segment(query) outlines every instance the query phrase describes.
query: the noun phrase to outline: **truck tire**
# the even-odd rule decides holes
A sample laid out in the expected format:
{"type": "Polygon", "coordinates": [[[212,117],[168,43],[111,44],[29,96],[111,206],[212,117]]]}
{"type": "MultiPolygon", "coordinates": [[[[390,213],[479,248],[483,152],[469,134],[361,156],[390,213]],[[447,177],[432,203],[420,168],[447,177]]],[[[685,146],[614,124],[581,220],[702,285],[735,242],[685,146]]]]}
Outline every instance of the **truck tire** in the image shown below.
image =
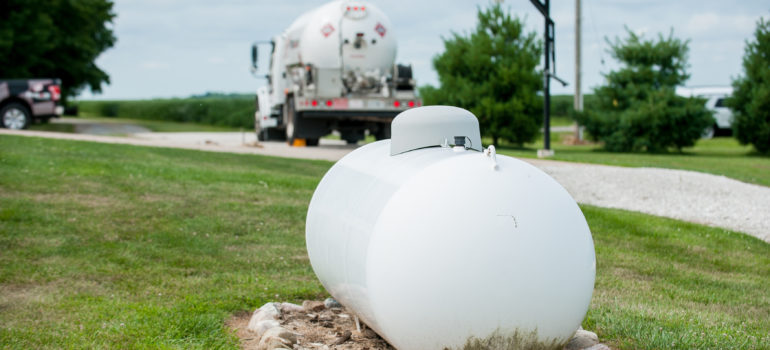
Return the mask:
{"type": "Polygon", "coordinates": [[[309,146],[318,146],[319,142],[319,138],[309,138],[307,139],[306,140],[306,145],[309,146]]]}
{"type": "Polygon", "coordinates": [[[13,102],[4,106],[0,111],[0,122],[4,128],[19,130],[27,128],[31,121],[31,114],[28,108],[22,104],[17,102],[13,102]]]}
{"type": "Polygon", "coordinates": [[[255,129],[256,137],[258,142],[266,141],[270,140],[270,134],[269,129],[263,129],[261,128],[259,120],[258,121],[255,117],[255,129]]]}
{"type": "Polygon", "coordinates": [[[358,130],[348,130],[350,131],[345,131],[341,132],[340,138],[350,145],[353,144],[357,144],[360,140],[364,139],[364,133],[358,130]]]}
{"type": "Polygon", "coordinates": [[[259,99],[258,95],[255,99],[255,112],[254,127],[257,140],[257,142],[263,141],[267,141],[268,139],[268,135],[267,130],[263,130],[261,127],[261,122],[257,116],[257,114],[259,111],[259,99]]]}
{"type": "Polygon", "coordinates": [[[379,141],[379,140],[390,139],[391,137],[391,129],[390,124],[381,124],[380,123],[379,128],[375,134],[375,138],[379,141]]]}

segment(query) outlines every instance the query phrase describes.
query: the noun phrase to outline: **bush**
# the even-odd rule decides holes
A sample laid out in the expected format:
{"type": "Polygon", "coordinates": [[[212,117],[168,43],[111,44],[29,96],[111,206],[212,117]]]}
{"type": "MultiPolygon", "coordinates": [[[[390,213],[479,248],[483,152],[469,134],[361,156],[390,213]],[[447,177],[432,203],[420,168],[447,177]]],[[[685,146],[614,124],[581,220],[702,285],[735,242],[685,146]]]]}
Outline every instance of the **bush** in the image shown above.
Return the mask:
{"type": "Polygon", "coordinates": [[[632,103],[629,107],[618,113],[584,113],[576,115],[578,122],[585,127],[590,135],[600,135],[606,150],[617,152],[639,151],[656,152],[663,152],[670,148],[680,150],[685,147],[693,146],[707,127],[713,124],[711,113],[703,107],[705,102],[701,99],[680,97],[676,95],[673,89],[662,89],[651,93],[647,99],[632,103]]]}
{"type": "Polygon", "coordinates": [[[77,104],[81,111],[102,116],[109,117],[182,122],[190,122],[218,126],[253,128],[254,122],[254,98],[247,95],[237,97],[206,97],[179,99],[164,99],[121,101],[82,101],[77,104]]]}
{"type": "MultiPolygon", "coordinates": [[[[554,118],[564,118],[576,120],[576,112],[574,109],[574,95],[553,95],[551,98],[551,108],[550,115],[554,118]]],[[[583,104],[584,110],[588,110],[597,108],[595,96],[592,94],[583,94],[583,104]]]]}
{"type": "Polygon", "coordinates": [[[118,116],[119,108],[119,104],[116,102],[109,102],[101,104],[101,105],[99,109],[102,116],[109,117],[116,117],[118,116]]]}
{"type": "Polygon", "coordinates": [[[735,136],[741,144],[752,144],[757,151],[766,154],[770,153],[770,23],[760,19],[755,34],[755,41],[747,43],[743,60],[744,76],[740,77],[733,82],[734,91],[732,99],[728,100],[728,104],[734,112],[734,119],[732,124],[735,136]]]}
{"type": "Polygon", "coordinates": [[[671,34],[667,39],[660,35],[658,41],[646,41],[629,30],[629,37],[624,42],[619,39],[610,44],[612,56],[621,62],[622,68],[605,75],[607,84],[596,89],[593,98],[594,105],[585,112],[576,116],[580,124],[585,126],[591,137],[604,142],[606,150],[623,152],[638,151],[661,152],[673,147],[680,151],[683,147],[692,146],[700,137],[705,129],[713,124],[713,118],[701,99],[680,97],[675,94],[675,87],[682,84],[690,77],[685,70],[688,47],[688,42],[675,39],[671,34]]]}
{"type": "Polygon", "coordinates": [[[542,90],[542,74],[536,68],[539,63],[542,49],[535,32],[526,32],[523,21],[513,16],[498,3],[486,9],[479,8],[477,13],[478,23],[475,30],[465,35],[455,33],[449,38],[444,40],[445,52],[434,57],[433,62],[441,84],[438,88],[423,86],[420,91],[426,105],[439,104],[458,106],[469,110],[478,117],[482,135],[491,137],[495,145],[501,139],[517,144],[533,141],[540,127],[542,111],[542,97],[538,96],[538,91],[542,90]]]}

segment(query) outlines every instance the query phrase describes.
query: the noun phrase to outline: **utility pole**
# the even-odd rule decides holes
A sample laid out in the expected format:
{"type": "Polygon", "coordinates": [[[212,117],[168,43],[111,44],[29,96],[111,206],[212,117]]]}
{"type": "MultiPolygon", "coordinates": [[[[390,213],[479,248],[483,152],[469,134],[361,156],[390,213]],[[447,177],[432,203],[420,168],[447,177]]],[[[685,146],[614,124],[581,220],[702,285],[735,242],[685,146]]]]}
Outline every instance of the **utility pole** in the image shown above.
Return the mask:
{"type": "MultiPolygon", "coordinates": [[[[582,71],[581,62],[581,0],[575,0],[575,56],[575,82],[574,105],[574,109],[577,113],[583,111],[583,97],[581,89],[581,69],[582,71]]],[[[581,141],[582,137],[580,130],[581,129],[580,125],[576,121],[575,130],[575,138],[577,141],[581,141]]]]}
{"type": "Polygon", "coordinates": [[[545,22],[544,33],[544,54],[545,58],[544,63],[544,124],[544,149],[538,151],[538,157],[548,157],[553,156],[554,152],[550,147],[550,79],[553,78],[560,82],[565,86],[568,84],[554,75],[551,71],[551,61],[555,65],[555,42],[554,23],[549,14],[549,0],[530,0],[533,5],[539,10],[544,17],[545,22]]]}

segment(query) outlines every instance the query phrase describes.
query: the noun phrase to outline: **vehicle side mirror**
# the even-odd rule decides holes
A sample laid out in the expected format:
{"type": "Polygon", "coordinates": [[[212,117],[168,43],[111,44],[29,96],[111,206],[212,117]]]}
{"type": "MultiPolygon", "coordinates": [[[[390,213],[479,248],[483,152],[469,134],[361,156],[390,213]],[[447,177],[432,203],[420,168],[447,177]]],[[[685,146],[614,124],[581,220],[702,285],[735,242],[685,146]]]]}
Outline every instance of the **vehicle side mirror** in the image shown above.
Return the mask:
{"type": "Polygon", "coordinates": [[[258,55],[258,49],[256,44],[252,45],[251,55],[252,61],[252,67],[254,71],[256,71],[258,66],[257,67],[258,55]]]}

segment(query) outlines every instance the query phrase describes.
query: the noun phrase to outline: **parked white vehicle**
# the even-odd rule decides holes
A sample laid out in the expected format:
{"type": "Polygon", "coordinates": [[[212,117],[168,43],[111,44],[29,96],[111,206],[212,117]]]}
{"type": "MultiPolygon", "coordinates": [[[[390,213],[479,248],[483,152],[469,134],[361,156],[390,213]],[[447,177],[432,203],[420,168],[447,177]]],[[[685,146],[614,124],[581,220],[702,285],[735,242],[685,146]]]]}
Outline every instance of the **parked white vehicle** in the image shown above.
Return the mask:
{"type": "Polygon", "coordinates": [[[677,88],[676,93],[681,96],[688,97],[698,97],[707,99],[705,106],[714,113],[715,124],[704,132],[703,138],[710,138],[717,134],[731,133],[732,127],[732,122],[733,118],[732,111],[725,105],[725,100],[731,96],[733,92],[733,87],[704,87],[684,88],[677,88]]]}

